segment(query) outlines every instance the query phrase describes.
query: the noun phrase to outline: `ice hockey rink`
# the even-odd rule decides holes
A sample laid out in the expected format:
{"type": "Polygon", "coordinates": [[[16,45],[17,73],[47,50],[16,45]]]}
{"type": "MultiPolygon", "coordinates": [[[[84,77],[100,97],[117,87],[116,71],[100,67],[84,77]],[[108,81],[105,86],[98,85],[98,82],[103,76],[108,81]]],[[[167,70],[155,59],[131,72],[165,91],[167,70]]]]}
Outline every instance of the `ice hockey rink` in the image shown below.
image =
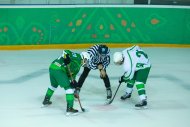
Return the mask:
{"type": "MultiPolygon", "coordinates": [[[[61,54],[63,50],[33,50],[11,51],[0,51],[0,126],[3,127],[190,127],[190,60],[189,56],[190,52],[190,48],[155,48],[153,47],[149,48],[141,48],[148,54],[152,64],[152,68],[146,86],[148,101],[148,109],[144,110],[137,110],[133,107],[139,100],[135,86],[132,96],[129,100],[123,101],[120,100],[120,96],[124,94],[125,90],[125,82],[121,85],[115,99],[111,105],[104,105],[106,96],[106,90],[102,80],[99,77],[99,70],[92,70],[89,75],[84,84],[80,94],[82,107],[86,109],[87,111],[76,116],[71,116],[69,117],[65,116],[66,105],[65,96],[65,91],[59,87],[55,92],[52,98],[53,105],[45,108],[41,108],[45,93],[50,84],[49,79],[48,68],[51,62],[61,54]]],[[[115,48],[111,50],[111,63],[107,70],[108,76],[109,74],[113,95],[118,85],[118,79],[123,73],[122,67],[115,66],[112,61],[112,54],[116,51],[122,51],[124,48],[119,49],[115,48]]],[[[81,111],[78,103],[76,100],[74,107],[81,111]]],[[[80,53],[84,49],[77,50],[73,49],[72,51],[80,53]]],[[[82,67],[77,78],[77,80],[83,69],[83,68],[82,67]]]]}

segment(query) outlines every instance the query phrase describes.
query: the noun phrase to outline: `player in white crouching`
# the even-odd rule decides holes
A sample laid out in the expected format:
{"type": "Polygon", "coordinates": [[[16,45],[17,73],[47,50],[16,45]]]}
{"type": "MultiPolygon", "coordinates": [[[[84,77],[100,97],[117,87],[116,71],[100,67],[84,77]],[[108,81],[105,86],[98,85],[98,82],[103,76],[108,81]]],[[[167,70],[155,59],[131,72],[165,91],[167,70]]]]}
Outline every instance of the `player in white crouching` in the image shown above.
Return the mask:
{"type": "Polygon", "coordinates": [[[113,60],[116,65],[123,65],[124,73],[125,74],[121,76],[119,80],[119,84],[120,83],[124,82],[127,83],[127,86],[125,94],[122,97],[121,95],[121,100],[125,100],[128,98],[130,98],[133,90],[133,86],[135,85],[137,89],[139,97],[140,97],[140,103],[136,104],[135,107],[138,108],[147,108],[147,98],[145,89],[145,85],[151,68],[151,64],[149,60],[148,55],[138,46],[133,46],[126,49],[121,52],[115,52],[113,56],[113,60]]]}

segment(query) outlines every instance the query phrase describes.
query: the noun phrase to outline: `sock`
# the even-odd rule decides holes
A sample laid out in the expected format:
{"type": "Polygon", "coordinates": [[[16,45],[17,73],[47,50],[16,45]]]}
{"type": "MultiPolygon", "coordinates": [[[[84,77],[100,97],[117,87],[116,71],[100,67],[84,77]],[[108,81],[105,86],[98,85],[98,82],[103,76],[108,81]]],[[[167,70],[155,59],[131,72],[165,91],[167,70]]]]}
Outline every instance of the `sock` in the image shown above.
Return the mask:
{"type": "Polygon", "coordinates": [[[66,99],[68,107],[69,107],[73,108],[74,102],[74,95],[72,94],[66,94],[66,99]]]}
{"type": "Polygon", "coordinates": [[[45,96],[46,97],[50,99],[52,96],[54,92],[52,89],[48,88],[48,89],[45,96]]]}
{"type": "Polygon", "coordinates": [[[146,94],[145,87],[144,83],[140,82],[136,82],[136,86],[138,93],[139,96],[141,100],[147,99],[146,98],[146,94]]]}

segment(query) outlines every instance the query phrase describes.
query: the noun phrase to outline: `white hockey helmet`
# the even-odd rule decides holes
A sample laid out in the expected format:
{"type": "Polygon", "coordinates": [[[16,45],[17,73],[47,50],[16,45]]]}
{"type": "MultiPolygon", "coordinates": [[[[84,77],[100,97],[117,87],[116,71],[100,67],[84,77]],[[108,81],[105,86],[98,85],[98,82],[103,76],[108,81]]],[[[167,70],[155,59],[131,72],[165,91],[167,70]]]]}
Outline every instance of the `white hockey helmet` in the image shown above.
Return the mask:
{"type": "Polygon", "coordinates": [[[124,60],[122,53],[123,52],[115,52],[113,55],[113,62],[118,65],[121,65],[123,62],[123,58],[124,60]]]}
{"type": "Polygon", "coordinates": [[[82,67],[83,65],[83,67],[87,65],[87,63],[90,58],[90,57],[89,53],[85,52],[81,52],[81,54],[80,54],[83,61],[82,67]]]}

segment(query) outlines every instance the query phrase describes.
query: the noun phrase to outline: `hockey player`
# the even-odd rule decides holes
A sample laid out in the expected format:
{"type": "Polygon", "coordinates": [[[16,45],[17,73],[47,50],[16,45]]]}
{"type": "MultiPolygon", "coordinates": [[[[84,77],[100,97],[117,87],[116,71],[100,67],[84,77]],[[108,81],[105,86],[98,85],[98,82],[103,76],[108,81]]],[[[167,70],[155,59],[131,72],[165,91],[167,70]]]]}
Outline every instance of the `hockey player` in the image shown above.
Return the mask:
{"type": "Polygon", "coordinates": [[[43,102],[42,102],[44,106],[52,104],[52,103],[50,100],[54,92],[58,86],[65,89],[66,97],[67,104],[66,115],[74,114],[78,112],[79,111],[73,108],[74,102],[74,93],[73,88],[76,88],[77,84],[77,82],[75,79],[76,76],[80,69],[80,67],[85,65],[88,58],[87,58],[86,54],[89,55],[85,52],[83,52],[80,54],[72,52],[69,50],[63,50],[63,52],[61,56],[54,60],[51,64],[49,68],[49,73],[51,86],[48,88],[44,98],[43,102]]]}
{"type": "Polygon", "coordinates": [[[136,108],[147,108],[147,98],[145,89],[145,85],[148,77],[151,66],[151,64],[148,58],[148,55],[138,46],[133,46],[126,49],[121,52],[115,52],[113,56],[113,60],[116,65],[123,65],[124,71],[124,75],[120,77],[119,82],[120,83],[124,82],[127,83],[126,93],[122,96],[121,95],[121,100],[126,100],[124,99],[130,98],[132,93],[133,87],[135,85],[138,91],[138,94],[140,98],[141,102],[135,105],[136,108]]]}
{"type": "Polygon", "coordinates": [[[86,78],[91,70],[91,69],[94,70],[98,69],[100,72],[100,78],[103,79],[106,88],[107,94],[107,100],[110,100],[112,96],[111,86],[110,85],[110,81],[108,76],[106,72],[106,69],[110,63],[110,52],[109,48],[105,45],[101,45],[97,44],[87,50],[87,52],[90,56],[90,58],[87,63],[80,77],[79,77],[77,89],[76,87],[75,91],[76,95],[79,94],[81,88],[86,78]]]}

